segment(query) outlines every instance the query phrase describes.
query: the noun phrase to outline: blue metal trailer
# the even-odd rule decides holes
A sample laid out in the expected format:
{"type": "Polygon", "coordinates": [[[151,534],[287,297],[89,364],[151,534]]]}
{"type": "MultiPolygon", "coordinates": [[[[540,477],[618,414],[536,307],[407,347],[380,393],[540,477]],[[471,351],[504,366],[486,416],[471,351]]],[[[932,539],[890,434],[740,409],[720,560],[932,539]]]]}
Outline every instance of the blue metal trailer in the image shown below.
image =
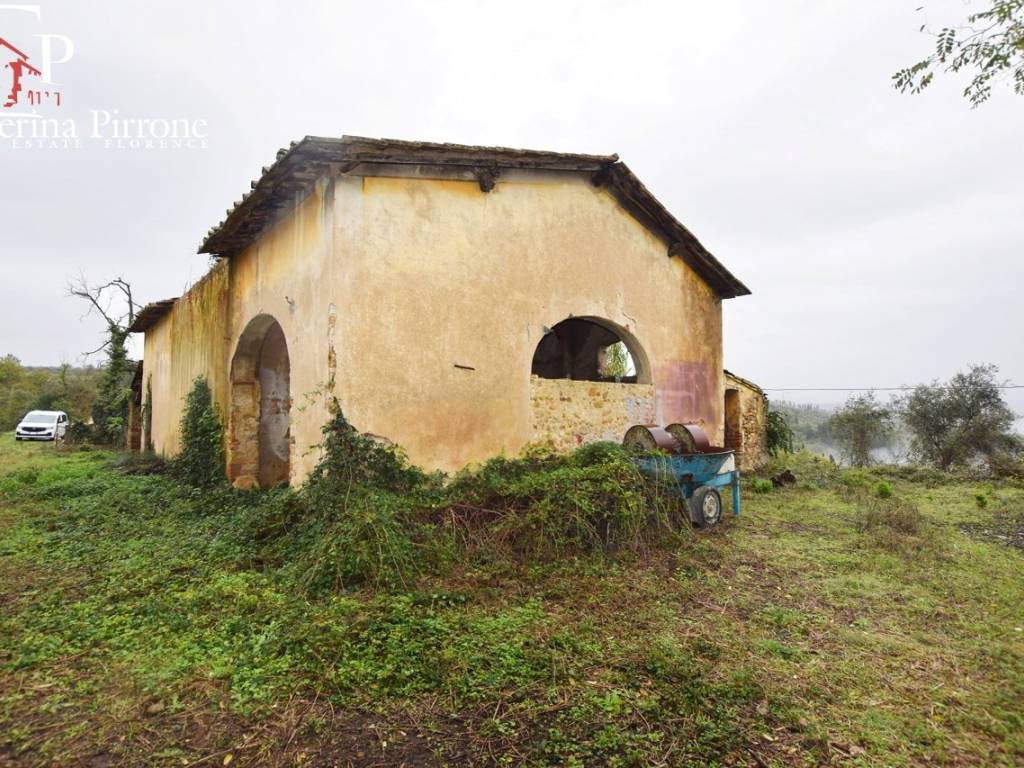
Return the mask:
{"type": "Polygon", "coordinates": [[[741,508],[740,493],[740,472],[735,467],[735,456],[733,451],[716,452],[637,457],[634,461],[644,474],[673,483],[686,503],[692,522],[699,527],[709,527],[718,523],[722,515],[722,503],[720,489],[731,488],[733,516],[739,516],[741,508]]]}

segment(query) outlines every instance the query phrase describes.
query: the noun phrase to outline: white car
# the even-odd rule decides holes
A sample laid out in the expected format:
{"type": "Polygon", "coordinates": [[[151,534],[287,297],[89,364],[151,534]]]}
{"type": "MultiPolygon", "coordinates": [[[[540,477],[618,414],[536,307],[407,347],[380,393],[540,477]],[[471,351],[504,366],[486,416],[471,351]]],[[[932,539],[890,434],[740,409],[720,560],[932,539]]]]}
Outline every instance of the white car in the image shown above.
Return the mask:
{"type": "Polygon", "coordinates": [[[16,440],[43,440],[48,441],[64,438],[68,425],[69,420],[67,414],[62,411],[37,411],[30,411],[16,427],[16,440]]]}

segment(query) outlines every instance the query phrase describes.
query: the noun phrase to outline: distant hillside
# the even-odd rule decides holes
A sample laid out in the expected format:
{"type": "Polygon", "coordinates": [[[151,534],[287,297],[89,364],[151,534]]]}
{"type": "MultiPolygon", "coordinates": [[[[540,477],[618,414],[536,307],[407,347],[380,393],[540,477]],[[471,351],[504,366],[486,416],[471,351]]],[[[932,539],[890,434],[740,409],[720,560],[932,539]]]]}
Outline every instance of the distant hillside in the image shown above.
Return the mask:
{"type": "Polygon", "coordinates": [[[776,401],[772,400],[770,404],[771,409],[782,413],[797,439],[798,446],[821,453],[826,451],[819,450],[819,447],[832,445],[826,422],[837,409],[818,405],[795,403],[783,400],[776,401]]]}
{"type": "MultiPolygon", "coordinates": [[[[838,408],[808,404],[796,403],[781,400],[771,402],[770,407],[783,414],[794,433],[796,446],[821,455],[831,456],[838,462],[841,458],[841,452],[829,431],[827,422],[838,408]]],[[[904,463],[907,459],[910,438],[898,421],[896,430],[887,445],[873,452],[873,457],[878,463],[891,464],[904,463]]]]}

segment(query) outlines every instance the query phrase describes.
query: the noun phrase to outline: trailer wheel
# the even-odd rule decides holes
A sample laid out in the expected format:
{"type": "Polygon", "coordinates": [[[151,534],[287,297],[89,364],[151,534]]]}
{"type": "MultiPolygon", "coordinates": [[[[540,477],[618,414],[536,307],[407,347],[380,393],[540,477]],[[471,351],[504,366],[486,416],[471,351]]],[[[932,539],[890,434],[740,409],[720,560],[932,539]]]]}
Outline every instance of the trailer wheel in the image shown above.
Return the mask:
{"type": "Polygon", "coordinates": [[[699,528],[707,528],[712,527],[720,521],[722,516],[722,502],[720,494],[715,488],[708,486],[701,486],[695,490],[689,502],[691,519],[694,525],[699,528]]]}

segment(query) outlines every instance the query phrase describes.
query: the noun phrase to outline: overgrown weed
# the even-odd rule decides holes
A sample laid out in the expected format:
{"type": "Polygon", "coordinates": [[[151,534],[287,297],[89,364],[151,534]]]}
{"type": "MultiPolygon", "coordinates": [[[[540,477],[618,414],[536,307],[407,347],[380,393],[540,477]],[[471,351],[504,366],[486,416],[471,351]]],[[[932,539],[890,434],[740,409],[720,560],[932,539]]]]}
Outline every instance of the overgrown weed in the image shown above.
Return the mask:
{"type": "Polygon", "coordinates": [[[645,477],[622,448],[612,443],[592,443],[567,456],[557,456],[542,448],[529,449],[520,459],[494,458],[477,468],[459,473],[446,485],[442,476],[425,472],[411,464],[400,450],[356,431],[338,409],[325,427],[322,458],[302,489],[275,500],[268,510],[265,495],[250,494],[249,529],[258,552],[253,559],[273,564],[310,595],[362,587],[409,587],[420,574],[441,572],[457,560],[508,558],[517,561],[532,561],[592,552],[637,551],[677,539],[690,526],[676,493],[665,484],[645,477]]]}
{"type": "Polygon", "coordinates": [[[856,522],[857,529],[871,545],[888,551],[912,555],[941,555],[944,549],[936,524],[926,518],[912,501],[891,494],[887,495],[863,493],[858,497],[858,514],[856,522]]]}
{"type": "MultiPolygon", "coordinates": [[[[203,760],[260,733],[267,764],[326,763],[364,748],[345,719],[360,712],[359,734],[378,733],[366,761],[400,762],[399,729],[425,741],[451,764],[486,763],[503,753],[529,765],[654,765],[823,764],[856,745],[870,763],[1015,765],[1020,762],[1019,553],[962,539],[943,561],[913,550],[917,539],[960,535],[933,522],[945,514],[980,517],[973,495],[986,492],[986,516],[1021,515],[1021,495],[1005,486],[954,485],[934,493],[897,481],[892,499],[879,499],[874,471],[867,486],[837,484],[820,493],[792,489],[750,498],[748,515],[720,536],[688,536],[686,525],[670,531],[687,545],[648,552],[660,540],[659,525],[637,527],[635,538],[602,535],[559,542],[563,557],[549,558],[499,539],[496,517],[475,521],[470,542],[459,543],[444,520],[455,491],[428,478],[401,494],[374,485],[391,470],[361,476],[359,502],[311,513],[301,490],[235,491],[224,485],[198,490],[161,474],[133,474],[129,462],[111,468],[111,454],[0,448],[0,595],[0,753],[31,764],[83,764],[91,759],[133,765],[203,760]],[[347,562],[313,547],[367,511],[364,502],[409,526],[415,569],[406,583],[357,576],[395,568],[358,562],[340,579],[327,566],[347,562]],[[316,734],[299,716],[278,732],[269,727],[288,708],[323,718],[316,734]],[[935,719],[938,686],[960,693],[935,719]],[[856,531],[835,512],[855,509],[856,531]],[[400,509],[382,509],[395,499],[416,501],[400,509]],[[922,521],[901,504],[920,503],[922,521]],[[318,561],[318,576],[300,569],[318,561]]],[[[617,447],[599,446],[570,458],[541,451],[493,464],[470,486],[521,522],[550,493],[582,493],[598,516],[616,517],[595,467],[616,467],[617,447]],[[531,474],[562,478],[531,487],[531,474]],[[569,483],[584,469],[594,482],[569,483]]],[[[233,755],[246,764],[255,749],[233,755]]],[[[610,472],[612,484],[633,481],[610,472]]]]}

